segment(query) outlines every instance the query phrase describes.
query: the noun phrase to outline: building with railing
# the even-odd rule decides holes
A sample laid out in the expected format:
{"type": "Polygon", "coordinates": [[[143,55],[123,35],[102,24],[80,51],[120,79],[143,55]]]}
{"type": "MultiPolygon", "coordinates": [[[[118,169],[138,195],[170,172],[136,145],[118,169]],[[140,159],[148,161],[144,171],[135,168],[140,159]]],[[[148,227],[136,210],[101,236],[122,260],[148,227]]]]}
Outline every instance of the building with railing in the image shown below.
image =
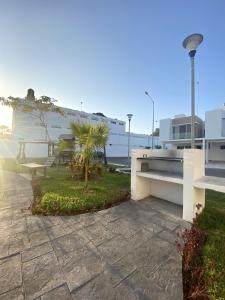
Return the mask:
{"type": "MultiPolygon", "coordinates": [[[[205,150],[205,162],[225,162],[225,106],[219,108],[208,111],[205,114],[205,122],[197,116],[195,116],[195,144],[196,148],[205,150]]],[[[160,141],[164,148],[182,149],[191,147],[191,117],[183,115],[178,115],[173,118],[169,118],[160,120],[160,141]]]]}

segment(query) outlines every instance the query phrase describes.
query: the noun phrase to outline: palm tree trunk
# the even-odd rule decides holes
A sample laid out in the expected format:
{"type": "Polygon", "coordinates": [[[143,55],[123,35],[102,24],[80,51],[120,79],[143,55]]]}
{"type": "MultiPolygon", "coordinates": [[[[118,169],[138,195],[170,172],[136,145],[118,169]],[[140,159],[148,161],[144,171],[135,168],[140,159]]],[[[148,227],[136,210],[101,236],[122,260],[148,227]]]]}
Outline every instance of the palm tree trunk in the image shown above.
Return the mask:
{"type": "Polygon", "coordinates": [[[89,164],[85,165],[85,190],[87,188],[88,184],[88,168],[89,170],[88,165],[89,164]]]}
{"type": "Polygon", "coordinates": [[[104,151],[104,165],[107,165],[107,161],[106,152],[106,147],[105,144],[103,149],[104,151]]]}

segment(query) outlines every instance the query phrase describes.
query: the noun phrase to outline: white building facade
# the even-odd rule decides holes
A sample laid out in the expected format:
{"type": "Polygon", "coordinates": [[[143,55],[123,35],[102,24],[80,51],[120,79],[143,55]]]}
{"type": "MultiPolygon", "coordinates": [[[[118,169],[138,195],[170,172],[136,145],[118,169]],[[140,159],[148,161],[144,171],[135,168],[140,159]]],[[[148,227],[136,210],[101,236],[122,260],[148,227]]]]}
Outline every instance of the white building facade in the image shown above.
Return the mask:
{"type": "Polygon", "coordinates": [[[225,162],[225,106],[222,107],[217,109],[216,109],[208,111],[205,113],[205,133],[206,153],[206,161],[208,162],[212,161],[219,162],[225,162]]]}
{"type": "MultiPolygon", "coordinates": [[[[223,107],[205,112],[205,121],[201,120],[199,117],[195,116],[195,142],[196,148],[205,150],[205,159],[206,163],[215,162],[213,163],[220,162],[225,163],[225,105],[223,107]]],[[[182,149],[191,147],[191,116],[179,115],[172,118],[164,119],[160,120],[160,140],[163,148],[167,148],[182,149]]]]}
{"type": "MultiPolygon", "coordinates": [[[[52,112],[44,113],[44,119],[51,142],[58,144],[57,143],[61,135],[71,133],[70,126],[71,122],[89,123],[93,124],[104,123],[109,127],[109,136],[106,147],[106,153],[107,157],[128,157],[128,138],[129,134],[126,131],[126,122],[121,120],[110,118],[95,114],[87,113],[83,111],[74,110],[67,108],[59,107],[64,112],[64,116],[58,113],[52,112]]],[[[49,149],[48,148],[47,138],[45,128],[38,118],[38,113],[34,111],[31,113],[16,109],[18,110],[13,110],[12,133],[11,141],[0,140],[0,157],[15,157],[18,155],[19,147],[19,143],[24,142],[26,143],[26,157],[47,157],[49,149]]],[[[151,147],[152,143],[152,136],[144,134],[140,134],[130,133],[130,150],[139,148],[143,148],[143,149],[151,147]]],[[[154,146],[159,146],[159,137],[153,137],[154,146]]]]}

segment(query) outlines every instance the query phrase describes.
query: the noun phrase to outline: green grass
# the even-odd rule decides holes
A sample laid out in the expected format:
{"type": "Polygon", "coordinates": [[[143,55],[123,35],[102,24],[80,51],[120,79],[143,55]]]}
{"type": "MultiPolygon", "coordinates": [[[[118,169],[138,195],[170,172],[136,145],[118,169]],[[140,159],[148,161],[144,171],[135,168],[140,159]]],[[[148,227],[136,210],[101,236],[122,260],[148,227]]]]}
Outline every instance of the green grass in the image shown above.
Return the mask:
{"type": "Polygon", "coordinates": [[[64,167],[60,167],[58,171],[57,168],[48,168],[48,174],[49,178],[41,180],[42,197],[39,206],[47,213],[73,213],[91,210],[101,209],[121,200],[130,190],[130,176],[123,174],[117,174],[104,172],[103,176],[93,179],[89,181],[88,190],[84,192],[84,181],[72,179],[69,170],[64,167]]]}
{"type": "Polygon", "coordinates": [[[205,274],[206,282],[208,287],[207,289],[209,294],[212,299],[220,300],[225,299],[225,194],[219,193],[212,191],[206,191],[206,206],[204,211],[200,217],[198,223],[201,229],[202,229],[206,232],[208,236],[207,241],[203,249],[202,253],[203,263],[203,267],[205,274]]]}

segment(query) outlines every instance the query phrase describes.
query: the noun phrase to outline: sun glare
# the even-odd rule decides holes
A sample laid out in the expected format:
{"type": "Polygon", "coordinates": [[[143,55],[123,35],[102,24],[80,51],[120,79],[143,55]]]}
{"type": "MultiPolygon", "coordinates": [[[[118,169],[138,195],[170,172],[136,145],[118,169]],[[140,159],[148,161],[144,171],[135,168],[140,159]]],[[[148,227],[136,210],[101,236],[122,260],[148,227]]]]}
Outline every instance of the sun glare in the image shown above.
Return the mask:
{"type": "Polygon", "coordinates": [[[0,105],[0,125],[4,125],[9,127],[10,129],[12,126],[12,109],[8,107],[5,107],[0,105]]]}

